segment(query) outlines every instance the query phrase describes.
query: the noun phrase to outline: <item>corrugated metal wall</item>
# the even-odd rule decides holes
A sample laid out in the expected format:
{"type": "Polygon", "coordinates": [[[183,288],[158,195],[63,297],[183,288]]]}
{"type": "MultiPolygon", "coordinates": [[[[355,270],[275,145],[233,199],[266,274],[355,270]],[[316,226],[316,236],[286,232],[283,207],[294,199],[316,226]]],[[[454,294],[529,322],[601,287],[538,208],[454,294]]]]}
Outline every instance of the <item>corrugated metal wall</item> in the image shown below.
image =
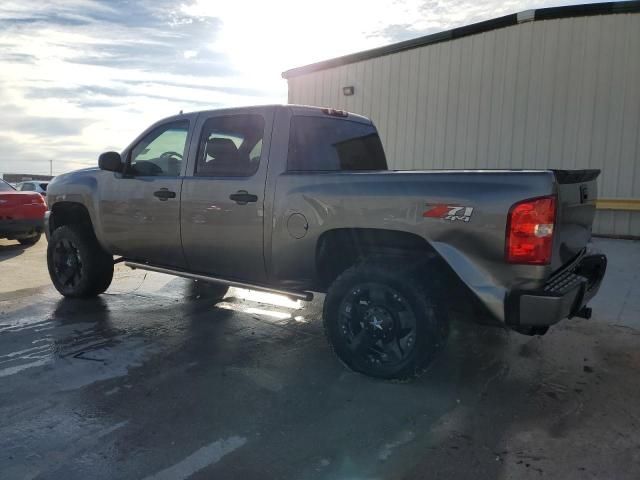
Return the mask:
{"type": "MultiPolygon", "coordinates": [[[[392,169],[465,168],[600,168],[603,172],[599,180],[600,197],[640,199],[640,21],[640,14],[618,14],[531,22],[295,77],[289,79],[289,103],[337,107],[373,118],[381,134],[392,169]],[[343,96],[342,86],[355,86],[355,96],[343,96]]],[[[640,236],[640,212],[599,211],[594,230],[599,233],[640,236]]]]}

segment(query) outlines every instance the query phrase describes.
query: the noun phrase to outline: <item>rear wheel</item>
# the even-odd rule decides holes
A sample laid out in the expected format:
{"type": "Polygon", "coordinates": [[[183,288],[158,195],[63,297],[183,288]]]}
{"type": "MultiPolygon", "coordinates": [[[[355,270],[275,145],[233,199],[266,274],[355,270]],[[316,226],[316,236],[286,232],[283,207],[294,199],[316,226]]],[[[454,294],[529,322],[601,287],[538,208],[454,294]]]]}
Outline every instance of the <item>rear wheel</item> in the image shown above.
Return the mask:
{"type": "Polygon", "coordinates": [[[35,233],[34,235],[27,237],[23,238],[19,238],[18,241],[21,245],[23,245],[27,246],[36,244],[39,241],[41,237],[41,233],[35,233]]]}
{"type": "Polygon", "coordinates": [[[374,263],[366,262],[347,269],[331,286],[325,300],[323,318],[328,340],[340,360],[351,369],[370,376],[389,379],[406,379],[418,376],[424,371],[445,343],[448,329],[447,312],[433,284],[423,277],[429,272],[423,268],[395,263],[374,263]]]}
{"type": "Polygon", "coordinates": [[[113,257],[103,250],[90,229],[80,225],[70,225],[57,228],[51,236],[47,250],[47,261],[49,273],[52,281],[57,290],[66,297],[92,297],[104,292],[110,285],[113,275],[113,257]]]}

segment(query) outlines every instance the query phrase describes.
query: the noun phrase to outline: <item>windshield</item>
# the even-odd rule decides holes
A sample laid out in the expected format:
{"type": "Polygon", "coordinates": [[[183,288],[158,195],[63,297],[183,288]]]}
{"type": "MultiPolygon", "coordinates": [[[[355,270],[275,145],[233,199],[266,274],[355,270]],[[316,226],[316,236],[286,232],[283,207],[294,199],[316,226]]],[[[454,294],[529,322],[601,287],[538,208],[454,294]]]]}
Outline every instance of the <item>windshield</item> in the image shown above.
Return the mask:
{"type": "Polygon", "coordinates": [[[0,192],[8,192],[16,190],[10,185],[6,182],[4,180],[0,179],[0,192]]]}

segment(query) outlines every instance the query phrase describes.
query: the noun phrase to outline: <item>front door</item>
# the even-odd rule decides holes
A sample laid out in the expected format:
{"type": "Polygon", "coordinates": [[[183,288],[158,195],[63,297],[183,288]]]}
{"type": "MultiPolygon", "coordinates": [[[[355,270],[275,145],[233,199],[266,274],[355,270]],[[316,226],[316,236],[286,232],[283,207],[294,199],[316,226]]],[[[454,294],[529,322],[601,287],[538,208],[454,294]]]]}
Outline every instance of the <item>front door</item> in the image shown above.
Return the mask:
{"type": "Polygon", "coordinates": [[[185,262],[180,239],[179,222],[182,175],[188,143],[189,121],[185,119],[166,123],[154,128],[141,138],[126,154],[127,170],[125,175],[103,172],[103,176],[110,176],[101,181],[100,207],[103,236],[112,251],[129,259],[144,261],[153,264],[184,268],[185,262]]]}
{"type": "Polygon", "coordinates": [[[264,201],[265,183],[272,115],[268,110],[256,109],[256,113],[244,113],[234,114],[227,112],[199,116],[197,128],[198,142],[192,142],[192,153],[196,157],[183,181],[181,209],[181,223],[183,247],[190,270],[227,278],[261,283],[266,280],[263,245],[264,201]]]}

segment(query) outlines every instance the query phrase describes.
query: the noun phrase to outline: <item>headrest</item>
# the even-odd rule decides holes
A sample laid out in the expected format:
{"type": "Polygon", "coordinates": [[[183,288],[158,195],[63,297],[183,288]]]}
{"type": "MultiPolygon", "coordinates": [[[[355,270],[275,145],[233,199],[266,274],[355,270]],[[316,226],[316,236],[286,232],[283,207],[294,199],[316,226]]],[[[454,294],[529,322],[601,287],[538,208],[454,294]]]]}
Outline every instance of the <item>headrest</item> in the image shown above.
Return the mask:
{"type": "Polygon", "coordinates": [[[234,142],[230,139],[226,138],[221,138],[217,137],[207,141],[206,146],[206,152],[208,156],[213,158],[220,159],[221,156],[226,159],[233,158],[238,154],[238,150],[234,142]]]}

